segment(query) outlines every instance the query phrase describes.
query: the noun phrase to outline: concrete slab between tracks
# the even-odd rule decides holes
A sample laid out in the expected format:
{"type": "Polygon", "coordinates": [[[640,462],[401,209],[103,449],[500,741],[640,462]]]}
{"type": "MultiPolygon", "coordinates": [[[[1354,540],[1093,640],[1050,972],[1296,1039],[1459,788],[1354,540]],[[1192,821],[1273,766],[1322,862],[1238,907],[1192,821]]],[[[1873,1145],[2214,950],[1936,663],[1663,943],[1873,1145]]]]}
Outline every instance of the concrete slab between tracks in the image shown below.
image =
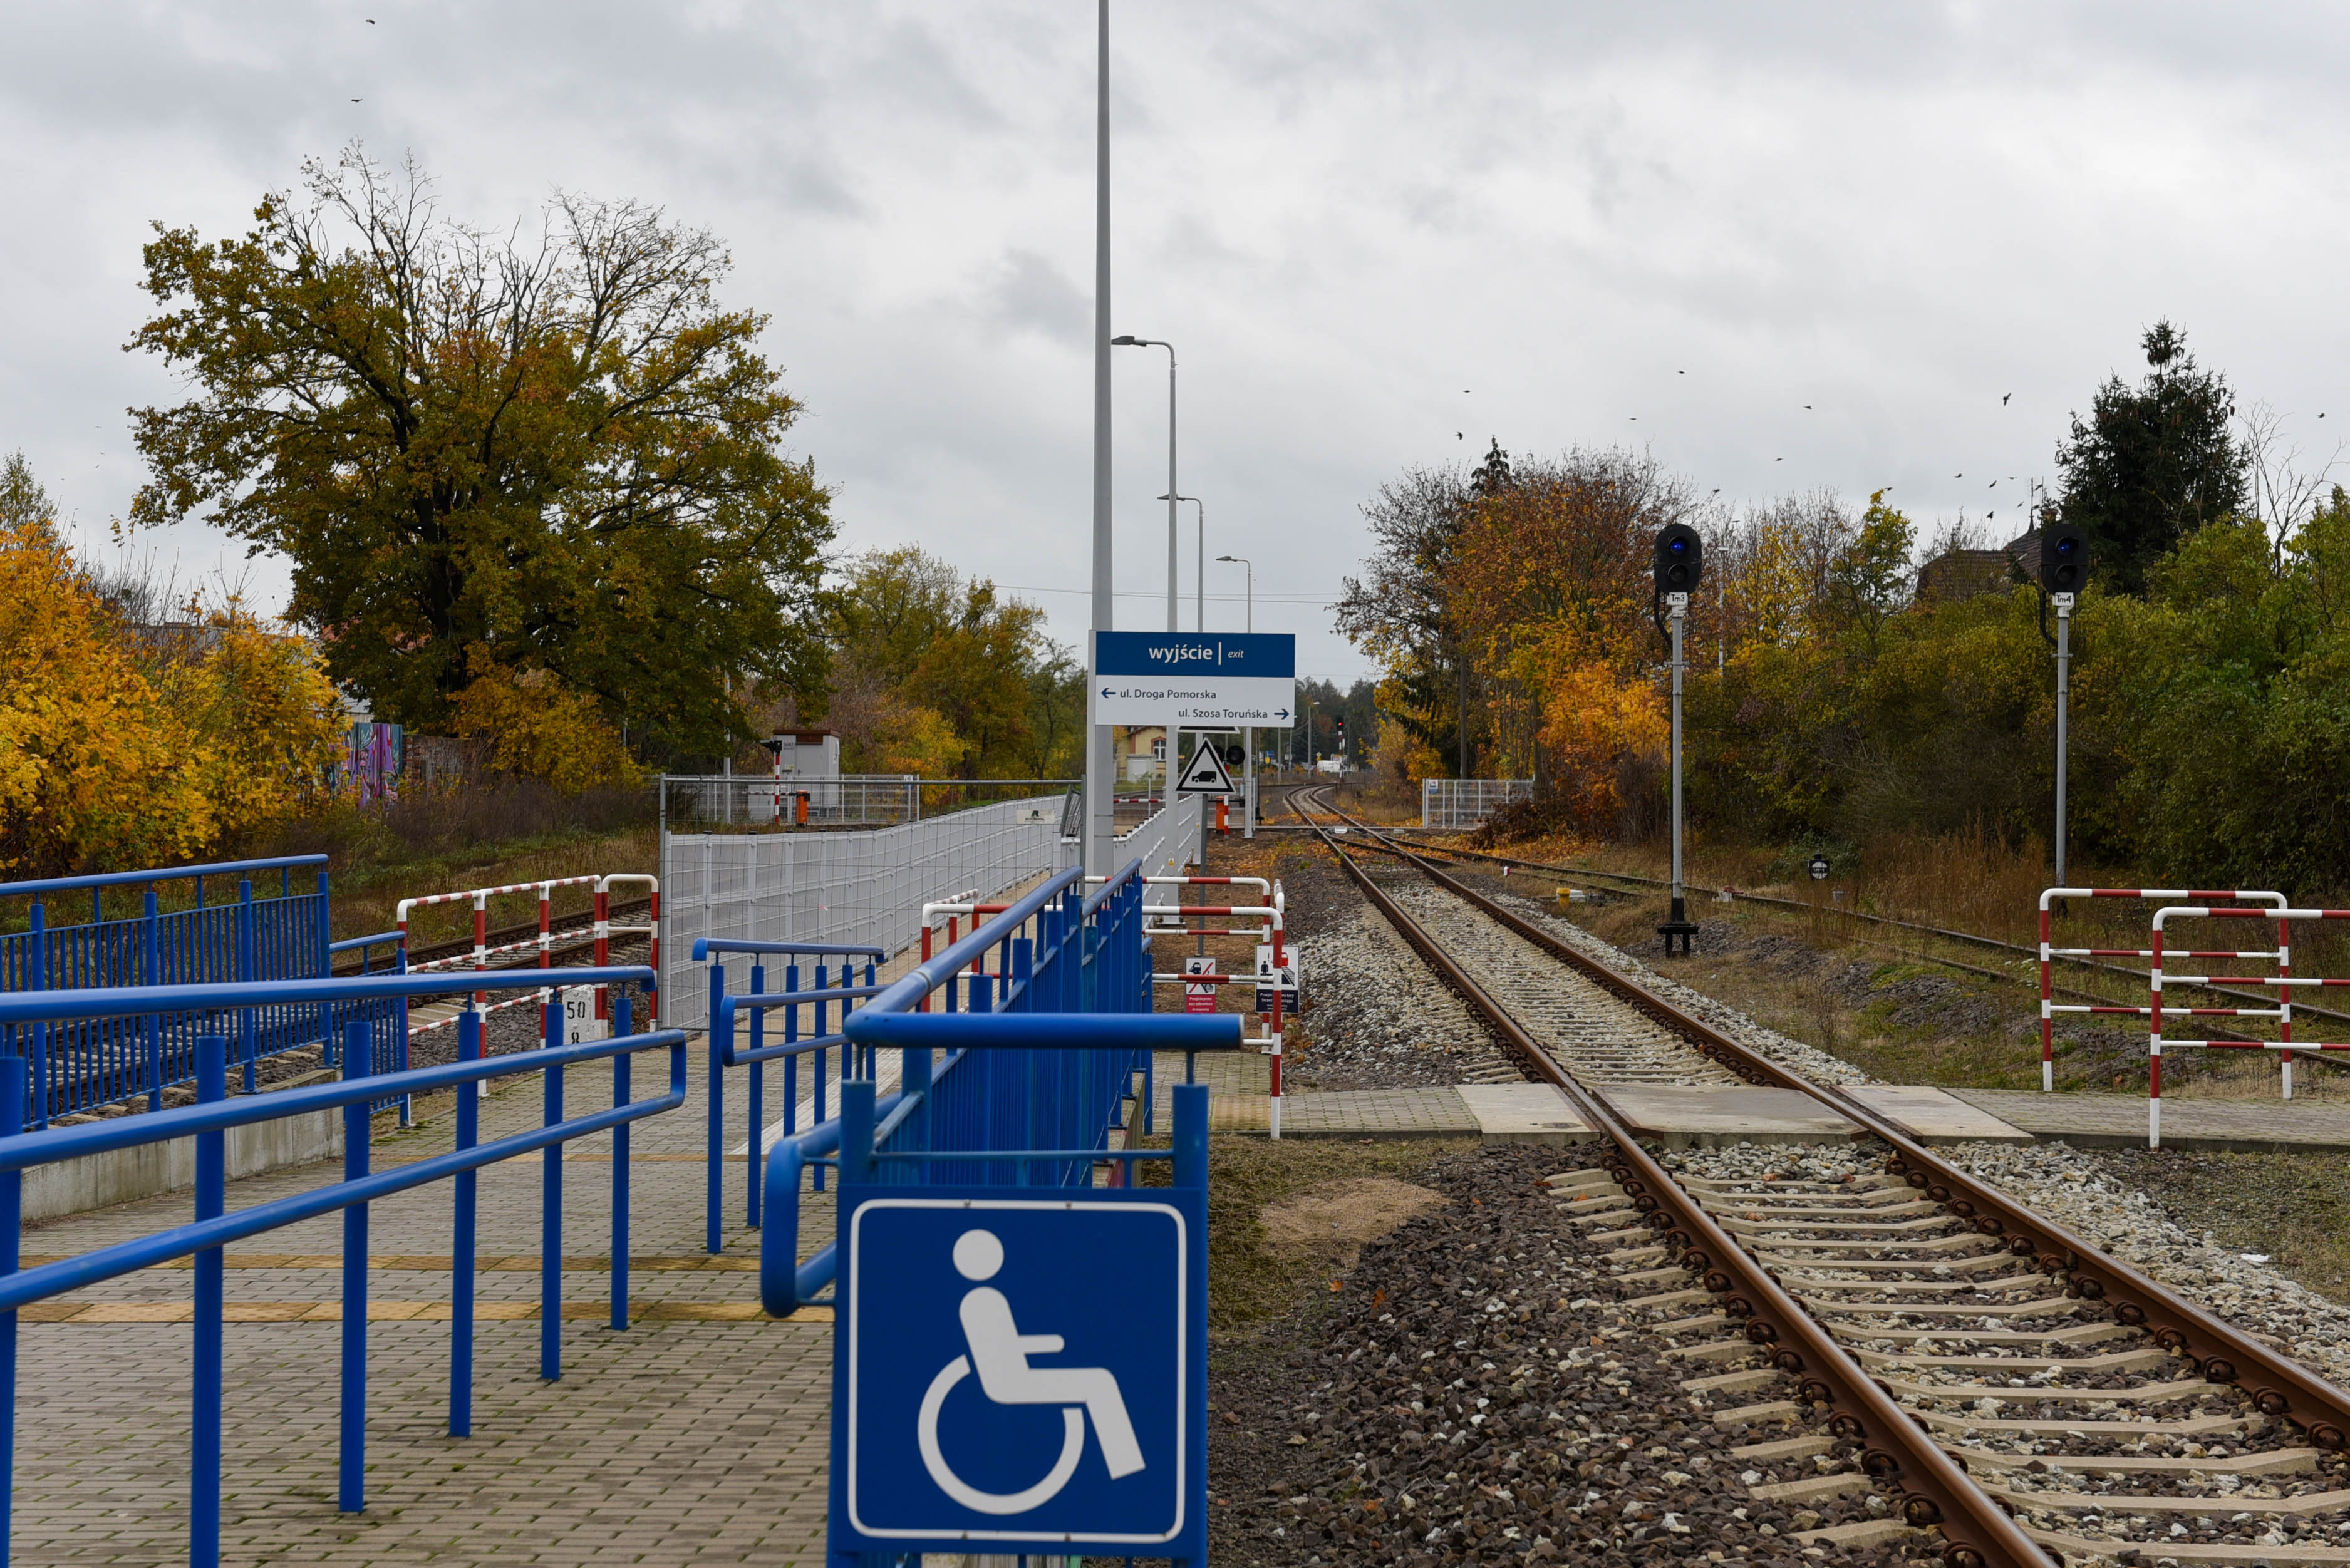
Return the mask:
{"type": "MultiPolygon", "coordinates": [[[[1544,1083],[1509,1083],[1299,1093],[1283,1100],[1283,1137],[1392,1138],[1423,1137],[1475,1137],[1487,1143],[1524,1143],[1563,1146],[1586,1140],[1592,1131],[1558,1090],[1544,1083]]],[[[1218,1130],[1261,1131],[1269,1127],[1269,1098],[1219,1096],[1211,1099],[1211,1126],[1218,1130]]]]}
{"type": "Polygon", "coordinates": [[[1607,1085],[1594,1087],[1628,1127],[1673,1149],[1725,1147],[1742,1143],[1781,1145],[1849,1140],[1861,1133],[1856,1126],[1800,1091],[1757,1085],[1607,1085]]]}
{"type": "MultiPolygon", "coordinates": [[[[2350,1106],[2324,1103],[2230,1100],[2165,1096],[2162,1115],[2162,1146],[2193,1151],[2280,1152],[2350,1150],[2350,1106]]],[[[2080,1147],[2145,1147],[2148,1103],[2143,1095],[1968,1089],[1950,1090],[1950,1094],[2039,1138],[2064,1141],[2080,1147]]]]}
{"type": "Polygon", "coordinates": [[[1981,1141],[2013,1144],[2033,1143],[2033,1134],[1983,1107],[1943,1089],[1926,1085],[1849,1085],[1845,1092],[1921,1142],[1930,1145],[1981,1141]]]}

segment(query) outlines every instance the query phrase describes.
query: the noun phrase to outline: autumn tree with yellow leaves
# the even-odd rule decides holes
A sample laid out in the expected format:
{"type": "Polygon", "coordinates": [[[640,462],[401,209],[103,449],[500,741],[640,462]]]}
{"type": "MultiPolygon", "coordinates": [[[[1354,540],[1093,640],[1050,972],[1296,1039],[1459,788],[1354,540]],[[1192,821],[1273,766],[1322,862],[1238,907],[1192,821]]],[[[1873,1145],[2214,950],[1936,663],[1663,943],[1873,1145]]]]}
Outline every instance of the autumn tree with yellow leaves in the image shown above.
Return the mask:
{"type": "Polygon", "coordinates": [[[335,694],[307,643],[269,631],[234,602],[164,627],[136,625],[104,597],[58,535],[53,506],[19,453],[0,468],[0,575],[11,587],[0,599],[0,868],[23,876],[154,865],[244,845],[275,824],[307,809],[328,787],[340,723],[335,694]]]}

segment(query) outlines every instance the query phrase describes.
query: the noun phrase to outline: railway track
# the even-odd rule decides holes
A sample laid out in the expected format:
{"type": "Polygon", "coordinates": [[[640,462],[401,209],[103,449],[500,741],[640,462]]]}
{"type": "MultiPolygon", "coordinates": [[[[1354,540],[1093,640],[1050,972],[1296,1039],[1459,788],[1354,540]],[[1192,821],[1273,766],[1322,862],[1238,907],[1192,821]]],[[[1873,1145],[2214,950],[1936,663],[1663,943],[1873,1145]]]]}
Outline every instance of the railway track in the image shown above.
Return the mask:
{"type": "Polygon", "coordinates": [[[2350,1564],[2350,1395],[1940,1158],[1836,1086],[1813,1083],[1616,973],[1393,841],[1300,790],[1290,800],[1376,907],[1496,1035],[1529,1077],[1556,1085],[1613,1150],[1602,1168],[1552,1178],[1569,1220],[1614,1248],[1606,1257],[1693,1371],[1683,1388],[1716,1403],[1716,1418],[1794,1419],[1801,1433],[1731,1450],[1756,1501],[1782,1503],[1860,1494],[1880,1499],[1882,1519],[1798,1539],[1825,1548],[1910,1530],[1936,1532],[1950,1568],[2035,1568],[2051,1561],[2230,1565],[2350,1564]],[[1694,1156],[1669,1169],[1612,1111],[1608,1085],[1671,1082],[1762,1084],[1808,1094],[1870,1135],[1870,1159],[1838,1180],[1792,1180],[1694,1156]],[[1313,821],[1315,814],[1342,821],[1343,836],[1313,821]]]}
{"type": "MultiPolygon", "coordinates": [[[[550,932],[555,938],[550,950],[559,954],[593,943],[593,911],[550,917],[550,932]]],[[[411,966],[435,960],[464,956],[473,950],[471,936],[414,946],[408,956],[411,966]]],[[[493,948],[528,940],[538,932],[536,920],[489,929],[485,944],[493,948]]],[[[608,918],[618,924],[627,917],[644,914],[650,908],[650,898],[639,898],[611,903],[608,918]]],[[[492,970],[537,965],[536,951],[504,955],[489,966],[492,970]]],[[[333,967],[333,975],[353,975],[363,971],[357,959],[348,959],[333,967]]],[[[390,943],[376,950],[389,950],[390,943]]]]}

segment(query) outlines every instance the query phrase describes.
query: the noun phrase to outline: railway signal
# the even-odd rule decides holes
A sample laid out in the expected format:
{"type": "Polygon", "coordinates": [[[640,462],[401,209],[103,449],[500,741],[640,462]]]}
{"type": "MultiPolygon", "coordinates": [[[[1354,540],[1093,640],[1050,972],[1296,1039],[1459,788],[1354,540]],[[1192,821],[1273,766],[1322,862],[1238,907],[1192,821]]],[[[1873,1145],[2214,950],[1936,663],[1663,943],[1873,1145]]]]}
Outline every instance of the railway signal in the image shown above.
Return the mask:
{"type": "Polygon", "coordinates": [[[1654,579],[1657,593],[1662,596],[1685,595],[1696,589],[1702,573],[1703,543],[1701,535],[1690,525],[1676,523],[1660,529],[1654,542],[1654,579]]]}
{"type": "Polygon", "coordinates": [[[2089,536],[2083,528],[2053,524],[2043,527],[2038,556],[2038,578],[2057,613],[2055,720],[2056,734],[2054,813],[2054,880],[2059,887],[2066,884],[2066,808],[2069,683],[2069,627],[2078,591],[2085,585],[2090,563],[2089,536]]]}
{"type": "Polygon", "coordinates": [[[2085,583],[2090,561],[2089,537],[2084,529],[2054,525],[2044,530],[2039,561],[2039,576],[2043,587],[2052,594],[2076,594],[2085,583]]]}
{"type": "Polygon", "coordinates": [[[1687,524],[1674,523],[1659,530],[1654,540],[1654,583],[1669,616],[1671,671],[1671,888],[1669,920],[1658,928],[1669,957],[1677,937],[1684,953],[1691,952],[1696,926],[1687,919],[1683,890],[1681,736],[1684,629],[1690,596],[1701,579],[1703,547],[1701,535],[1687,524]]]}

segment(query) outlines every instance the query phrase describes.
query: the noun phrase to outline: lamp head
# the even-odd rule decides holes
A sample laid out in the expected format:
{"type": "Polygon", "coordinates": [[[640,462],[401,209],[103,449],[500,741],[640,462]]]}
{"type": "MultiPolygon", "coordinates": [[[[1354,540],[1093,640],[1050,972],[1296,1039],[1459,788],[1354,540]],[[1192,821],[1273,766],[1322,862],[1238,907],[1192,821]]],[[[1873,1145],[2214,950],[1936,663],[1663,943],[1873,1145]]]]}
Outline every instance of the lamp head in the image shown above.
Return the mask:
{"type": "Polygon", "coordinates": [[[1144,346],[1144,340],[1131,335],[1121,335],[1111,338],[1112,346],[1144,346]]]}

